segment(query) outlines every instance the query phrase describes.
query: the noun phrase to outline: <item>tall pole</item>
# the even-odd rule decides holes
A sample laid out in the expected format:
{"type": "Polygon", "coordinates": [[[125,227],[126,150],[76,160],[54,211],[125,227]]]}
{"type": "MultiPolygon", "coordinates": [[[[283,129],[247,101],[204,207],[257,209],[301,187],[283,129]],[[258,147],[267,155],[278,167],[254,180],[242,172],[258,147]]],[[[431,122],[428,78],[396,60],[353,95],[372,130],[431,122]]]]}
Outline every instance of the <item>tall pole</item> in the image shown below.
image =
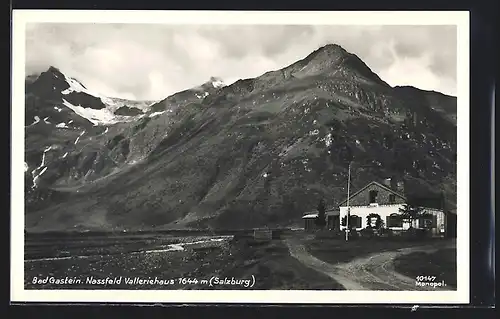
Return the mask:
{"type": "Polygon", "coordinates": [[[445,206],[446,206],[446,202],[445,193],[443,189],[441,192],[441,206],[443,213],[444,221],[443,225],[444,229],[444,233],[443,237],[448,237],[448,218],[449,214],[447,212],[445,206]]]}
{"type": "Polygon", "coordinates": [[[347,206],[346,225],[346,236],[345,238],[347,242],[348,240],[349,232],[349,228],[350,210],[349,202],[350,198],[350,179],[351,165],[351,161],[349,162],[348,171],[348,176],[347,195],[347,206]]]}

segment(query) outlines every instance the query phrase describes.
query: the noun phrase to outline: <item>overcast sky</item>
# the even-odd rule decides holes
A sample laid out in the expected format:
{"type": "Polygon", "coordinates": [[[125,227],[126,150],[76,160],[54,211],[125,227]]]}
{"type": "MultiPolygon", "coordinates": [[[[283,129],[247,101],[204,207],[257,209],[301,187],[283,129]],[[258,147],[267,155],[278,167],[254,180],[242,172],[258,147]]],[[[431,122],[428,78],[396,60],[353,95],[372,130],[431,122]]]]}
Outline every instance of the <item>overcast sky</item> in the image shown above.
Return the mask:
{"type": "Polygon", "coordinates": [[[132,24],[43,24],[28,24],[26,38],[26,73],[30,74],[44,71],[51,65],[59,68],[68,75],[76,78],[90,89],[105,95],[134,99],[161,99],[173,93],[202,84],[212,76],[221,77],[228,85],[238,79],[256,77],[268,71],[279,69],[303,58],[322,45],[336,43],[358,56],[376,73],[390,85],[412,85],[422,89],[438,91],[450,95],[456,95],[456,75],[457,35],[455,26],[301,26],[259,25],[252,26],[236,25],[215,26],[132,24]]]}

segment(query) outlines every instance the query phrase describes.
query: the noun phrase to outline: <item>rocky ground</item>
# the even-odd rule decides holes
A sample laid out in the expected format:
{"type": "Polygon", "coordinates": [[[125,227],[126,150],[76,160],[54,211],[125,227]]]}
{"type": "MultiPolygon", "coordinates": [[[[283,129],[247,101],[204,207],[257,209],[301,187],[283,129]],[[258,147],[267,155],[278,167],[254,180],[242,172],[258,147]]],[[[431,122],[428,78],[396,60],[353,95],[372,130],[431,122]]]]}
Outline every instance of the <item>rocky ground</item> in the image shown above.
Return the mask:
{"type": "Polygon", "coordinates": [[[429,281],[444,281],[448,287],[456,289],[457,283],[457,254],[456,249],[450,248],[442,248],[437,250],[425,251],[417,251],[397,257],[394,261],[395,270],[409,277],[415,278],[421,276],[435,276],[436,280],[426,280],[429,281]]]}
{"type": "Polygon", "coordinates": [[[48,238],[34,242],[27,242],[25,252],[25,289],[32,289],[206,289],[341,289],[343,288],[330,278],[303,265],[291,256],[287,248],[280,239],[267,242],[257,242],[248,238],[237,239],[225,236],[188,236],[180,237],[163,235],[96,237],[65,239],[48,238]],[[121,278],[121,282],[98,283],[107,278],[112,281],[121,278]]]}
{"type": "Polygon", "coordinates": [[[415,241],[378,239],[364,240],[353,240],[346,242],[342,239],[332,239],[316,240],[312,237],[292,238],[286,241],[292,255],[305,265],[332,278],[348,290],[397,290],[401,291],[444,290],[455,290],[457,274],[456,267],[456,242],[452,239],[445,239],[413,240],[415,241]],[[420,275],[426,277],[419,282],[436,283],[436,286],[416,284],[420,275]]]}

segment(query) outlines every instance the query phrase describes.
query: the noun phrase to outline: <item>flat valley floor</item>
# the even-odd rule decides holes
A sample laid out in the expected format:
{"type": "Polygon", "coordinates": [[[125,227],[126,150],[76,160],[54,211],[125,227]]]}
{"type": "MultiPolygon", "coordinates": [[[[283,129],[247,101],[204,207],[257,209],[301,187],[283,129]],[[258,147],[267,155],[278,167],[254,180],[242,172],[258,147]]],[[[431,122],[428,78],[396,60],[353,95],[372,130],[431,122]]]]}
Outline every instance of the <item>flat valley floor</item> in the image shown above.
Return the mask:
{"type": "Polygon", "coordinates": [[[430,290],[456,290],[456,245],[454,239],[429,239],[422,241],[411,241],[388,239],[358,239],[347,242],[340,238],[323,238],[300,231],[291,231],[281,235],[279,239],[267,241],[254,240],[249,234],[219,235],[151,233],[143,234],[57,235],[28,235],[25,244],[25,289],[125,289],[129,290],[214,289],[319,290],[390,290],[407,291],[430,290]]]}

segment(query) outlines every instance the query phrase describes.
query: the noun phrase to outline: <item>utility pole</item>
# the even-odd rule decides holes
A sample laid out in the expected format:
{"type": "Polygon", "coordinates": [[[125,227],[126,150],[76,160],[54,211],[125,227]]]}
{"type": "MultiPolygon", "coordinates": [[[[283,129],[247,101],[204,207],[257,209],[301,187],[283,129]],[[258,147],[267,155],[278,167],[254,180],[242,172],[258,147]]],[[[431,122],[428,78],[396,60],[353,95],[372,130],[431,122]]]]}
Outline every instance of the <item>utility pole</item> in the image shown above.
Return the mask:
{"type": "Polygon", "coordinates": [[[349,161],[348,172],[348,176],[347,195],[347,206],[346,225],[346,238],[345,236],[346,241],[348,241],[349,233],[349,228],[350,210],[349,202],[350,196],[350,179],[351,165],[352,161],[349,161]]]}

